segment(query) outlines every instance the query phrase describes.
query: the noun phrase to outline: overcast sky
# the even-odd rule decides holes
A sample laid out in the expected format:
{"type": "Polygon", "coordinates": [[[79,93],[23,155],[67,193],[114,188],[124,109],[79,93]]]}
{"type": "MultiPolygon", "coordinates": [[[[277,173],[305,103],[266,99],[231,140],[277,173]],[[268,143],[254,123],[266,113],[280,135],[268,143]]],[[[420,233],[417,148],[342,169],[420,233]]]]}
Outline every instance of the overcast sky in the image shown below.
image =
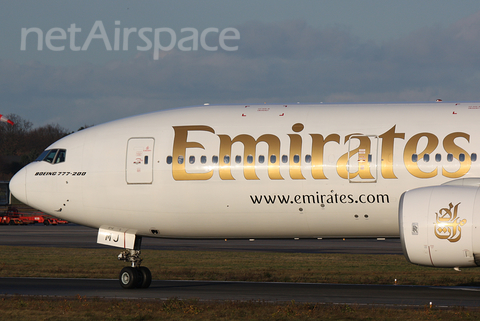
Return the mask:
{"type": "Polygon", "coordinates": [[[72,131],[84,125],[96,124],[132,115],[163,109],[202,104],[321,102],[434,101],[437,97],[447,101],[480,100],[480,1],[444,1],[440,0],[406,1],[286,1],[282,0],[206,1],[89,1],[21,1],[0,0],[0,114],[15,113],[39,126],[55,122],[72,131]],[[160,50],[154,50],[156,28],[158,32],[160,50]],[[223,31],[228,38],[220,40],[223,31]]]}

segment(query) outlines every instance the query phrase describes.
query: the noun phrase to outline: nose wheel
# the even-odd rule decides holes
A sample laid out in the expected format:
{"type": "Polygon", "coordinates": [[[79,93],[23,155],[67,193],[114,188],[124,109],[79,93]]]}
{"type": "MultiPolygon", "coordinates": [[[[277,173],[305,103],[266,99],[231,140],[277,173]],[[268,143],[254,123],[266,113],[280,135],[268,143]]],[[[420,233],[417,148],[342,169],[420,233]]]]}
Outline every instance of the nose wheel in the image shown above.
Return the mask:
{"type": "Polygon", "coordinates": [[[132,266],[124,267],[121,271],[119,277],[120,284],[123,288],[127,289],[140,288],[147,288],[151,285],[152,278],[150,270],[146,267],[140,265],[142,260],[140,257],[140,250],[126,250],[121,252],[117,259],[127,262],[131,262],[132,266]]]}
{"type": "Polygon", "coordinates": [[[146,267],[140,266],[142,267],[125,267],[121,270],[119,278],[120,284],[123,288],[127,289],[140,288],[147,288],[150,286],[152,279],[150,270],[146,267]]]}

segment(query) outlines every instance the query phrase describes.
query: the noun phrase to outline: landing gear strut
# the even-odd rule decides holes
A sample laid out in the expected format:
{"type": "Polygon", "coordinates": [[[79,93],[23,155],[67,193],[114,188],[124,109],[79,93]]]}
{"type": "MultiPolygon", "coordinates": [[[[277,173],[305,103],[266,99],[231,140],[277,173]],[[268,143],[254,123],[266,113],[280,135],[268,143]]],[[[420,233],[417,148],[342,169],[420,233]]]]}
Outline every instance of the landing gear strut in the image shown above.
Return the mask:
{"type": "Polygon", "coordinates": [[[118,255],[118,259],[127,262],[131,262],[131,267],[124,267],[121,271],[119,277],[120,284],[123,288],[127,289],[140,288],[147,288],[151,285],[152,278],[150,270],[146,267],[140,266],[142,259],[140,256],[140,249],[126,249],[118,255]]]}

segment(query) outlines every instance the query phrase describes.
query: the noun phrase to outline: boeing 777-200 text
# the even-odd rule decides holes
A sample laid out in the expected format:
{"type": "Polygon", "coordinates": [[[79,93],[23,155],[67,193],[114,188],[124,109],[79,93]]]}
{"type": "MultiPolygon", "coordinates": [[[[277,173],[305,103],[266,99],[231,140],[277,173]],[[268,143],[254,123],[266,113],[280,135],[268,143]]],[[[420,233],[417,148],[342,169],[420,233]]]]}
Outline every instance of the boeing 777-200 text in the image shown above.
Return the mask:
{"type": "Polygon", "coordinates": [[[70,135],[52,144],[36,160],[19,171],[10,182],[10,189],[17,199],[46,213],[80,224],[98,229],[98,243],[123,248],[119,258],[131,263],[120,272],[120,283],[125,288],[148,287],[152,279],[149,269],[141,265],[140,248],[142,237],[173,238],[400,238],[406,258],[414,264],[441,267],[472,267],[480,265],[480,191],[480,127],[475,119],[480,118],[480,102],[438,102],[434,103],[204,106],[162,111],[123,119],[92,127],[70,135]]]}

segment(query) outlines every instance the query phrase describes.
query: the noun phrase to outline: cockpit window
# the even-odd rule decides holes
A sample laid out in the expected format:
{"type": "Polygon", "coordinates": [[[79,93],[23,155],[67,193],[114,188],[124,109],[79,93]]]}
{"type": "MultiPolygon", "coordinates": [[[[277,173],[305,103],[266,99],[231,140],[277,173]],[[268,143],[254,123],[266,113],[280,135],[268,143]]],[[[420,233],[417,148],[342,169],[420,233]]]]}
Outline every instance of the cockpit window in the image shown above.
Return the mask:
{"type": "Polygon", "coordinates": [[[48,162],[49,163],[53,163],[56,155],[58,151],[59,150],[50,150],[50,151],[44,159],[44,161],[48,162]]]}
{"type": "Polygon", "coordinates": [[[65,162],[66,152],[66,150],[62,149],[60,149],[57,154],[55,159],[55,163],[58,163],[65,162]]]}
{"type": "Polygon", "coordinates": [[[36,161],[42,161],[45,157],[50,151],[51,150],[46,150],[42,152],[35,160],[36,161]]]}
{"type": "Polygon", "coordinates": [[[66,150],[64,149],[54,149],[50,150],[46,150],[34,161],[45,161],[49,163],[54,164],[65,162],[66,156],[66,150]]]}

